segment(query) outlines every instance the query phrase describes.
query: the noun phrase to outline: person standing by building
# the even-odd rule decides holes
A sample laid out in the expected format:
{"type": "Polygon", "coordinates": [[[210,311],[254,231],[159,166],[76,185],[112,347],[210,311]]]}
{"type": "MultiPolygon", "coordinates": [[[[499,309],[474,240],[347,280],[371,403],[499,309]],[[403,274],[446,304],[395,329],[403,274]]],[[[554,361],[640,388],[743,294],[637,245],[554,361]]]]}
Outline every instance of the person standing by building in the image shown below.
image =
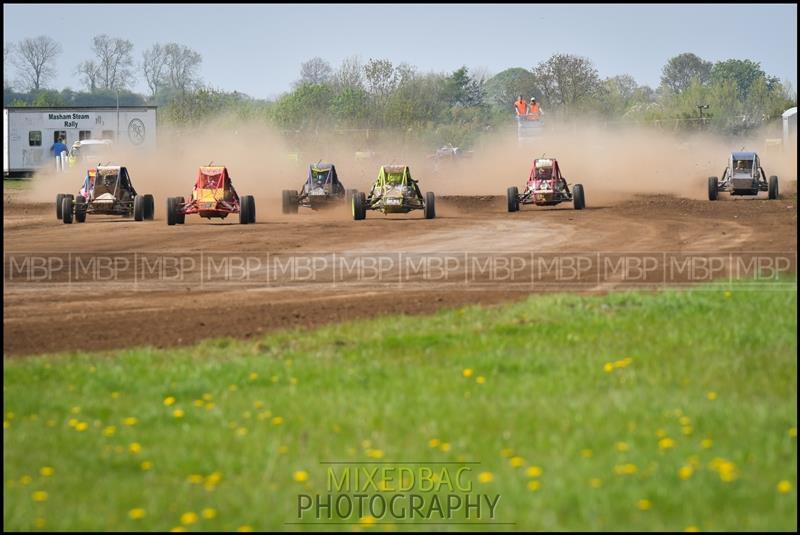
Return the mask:
{"type": "Polygon", "coordinates": [[[67,147],[64,142],[64,137],[59,137],[58,141],[55,141],[51,148],[54,157],[60,157],[61,153],[67,151],[67,147]]]}

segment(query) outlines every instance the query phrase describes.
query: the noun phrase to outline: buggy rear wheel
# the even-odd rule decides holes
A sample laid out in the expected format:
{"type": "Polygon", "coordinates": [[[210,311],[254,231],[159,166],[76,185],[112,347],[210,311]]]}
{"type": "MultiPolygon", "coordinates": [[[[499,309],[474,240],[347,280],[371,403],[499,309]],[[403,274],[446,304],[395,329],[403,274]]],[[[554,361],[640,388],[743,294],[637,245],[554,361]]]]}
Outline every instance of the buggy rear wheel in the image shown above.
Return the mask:
{"type": "Polygon", "coordinates": [[[176,224],[176,197],[168,197],[166,202],[167,216],[167,225],[172,226],[176,224]]]}
{"type": "Polygon", "coordinates": [[[136,195],[134,198],[133,208],[134,220],[139,222],[144,220],[145,208],[145,201],[144,196],[140,195],[136,195]]]}
{"type": "Polygon", "coordinates": [[[768,199],[774,200],[779,198],[779,185],[777,176],[770,176],[768,184],[768,199]]]}
{"type": "Polygon", "coordinates": [[[56,201],[56,210],[57,218],[58,220],[62,220],[62,204],[63,198],[66,196],[63,194],[57,194],[56,201]]]}
{"type": "Polygon", "coordinates": [[[87,206],[86,199],[82,196],[78,195],[75,200],[75,221],[79,223],[84,223],[86,219],[87,210],[87,206]]]}
{"type": "Polygon", "coordinates": [[[240,215],[239,213],[240,224],[250,224],[255,222],[255,207],[254,200],[253,196],[247,195],[241,198],[240,215]]]}
{"type": "Polygon", "coordinates": [[[718,196],[718,178],[714,176],[708,178],[708,198],[711,202],[717,200],[718,196]]]}
{"type": "Polygon", "coordinates": [[[585,208],[585,199],[583,186],[580,184],[575,184],[573,188],[573,202],[575,210],[581,210],[585,208]]]}
{"type": "Polygon", "coordinates": [[[64,224],[71,224],[73,221],[73,196],[68,194],[63,197],[62,202],[62,220],[64,224]]]}
{"type": "Polygon", "coordinates": [[[352,209],[353,219],[356,220],[361,220],[365,219],[366,213],[366,198],[363,192],[354,191],[351,205],[352,209]]]}
{"type": "Polygon", "coordinates": [[[154,209],[155,204],[153,194],[144,194],[144,220],[154,220],[154,209]]]}
{"type": "Polygon", "coordinates": [[[298,199],[297,192],[290,190],[283,190],[282,201],[282,210],[284,214],[296,214],[298,211],[298,199]]]}
{"type": "Polygon", "coordinates": [[[426,219],[435,219],[435,196],[433,192],[426,192],[425,196],[424,213],[426,219]]]}
{"type": "Polygon", "coordinates": [[[517,186],[512,186],[507,189],[507,208],[508,212],[514,212],[519,211],[519,195],[517,186]]]}

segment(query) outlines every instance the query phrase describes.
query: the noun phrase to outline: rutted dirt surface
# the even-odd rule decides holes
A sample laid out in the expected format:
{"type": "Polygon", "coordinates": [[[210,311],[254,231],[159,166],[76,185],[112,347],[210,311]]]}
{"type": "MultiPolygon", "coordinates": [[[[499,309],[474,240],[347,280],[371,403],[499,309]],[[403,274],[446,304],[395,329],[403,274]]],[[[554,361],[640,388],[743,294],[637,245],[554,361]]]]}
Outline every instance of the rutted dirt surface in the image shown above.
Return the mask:
{"type": "MultiPolygon", "coordinates": [[[[248,338],[279,328],[312,326],[390,313],[429,313],[441,308],[478,303],[490,305],[516,299],[537,291],[606,291],[617,287],[619,280],[599,275],[600,264],[591,266],[578,285],[547,272],[537,284],[507,284],[483,272],[472,278],[432,282],[417,274],[402,285],[397,278],[368,278],[355,285],[357,273],[346,270],[336,283],[289,281],[287,273],[273,274],[257,263],[243,282],[205,281],[204,263],[183,271],[180,281],[139,280],[135,271],[121,271],[111,280],[88,282],[61,271],[46,282],[26,282],[19,277],[25,270],[9,262],[24,259],[23,253],[59,259],[108,255],[177,255],[214,257],[241,254],[256,260],[338,255],[340,259],[401,256],[516,256],[527,271],[536,255],[550,255],[548,259],[572,255],[653,254],[654,263],[666,262],[661,252],[682,254],[775,253],[795,258],[790,270],[796,270],[797,213],[795,197],[778,200],[726,199],[714,203],[660,195],[639,197],[616,204],[594,205],[589,191],[586,211],[576,211],[566,204],[550,208],[524,207],[518,214],[505,213],[504,198],[487,196],[439,198],[437,219],[424,221],[420,212],[388,217],[370,212],[365,221],[352,222],[346,209],[282,217],[278,201],[257,198],[257,225],[239,226],[236,218],[216,223],[188,216],[184,226],[167,227],[158,202],[155,221],[138,223],[120,218],[90,216],[85,224],[64,225],[57,221],[51,204],[24,203],[6,194],[4,201],[4,355],[13,356],[72,350],[98,350],[143,345],[162,347],[189,344],[205,338],[224,336],[248,338]]],[[[469,259],[451,272],[461,275],[469,266],[469,259]]]]}

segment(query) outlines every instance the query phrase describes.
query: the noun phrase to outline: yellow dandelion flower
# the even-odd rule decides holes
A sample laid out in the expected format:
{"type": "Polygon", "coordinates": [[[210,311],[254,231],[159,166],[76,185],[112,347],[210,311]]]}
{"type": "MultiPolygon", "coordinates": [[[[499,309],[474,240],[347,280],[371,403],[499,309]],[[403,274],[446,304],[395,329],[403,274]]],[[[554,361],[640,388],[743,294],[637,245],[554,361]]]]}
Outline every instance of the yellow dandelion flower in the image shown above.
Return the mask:
{"type": "Polygon", "coordinates": [[[178,418],[183,418],[185,414],[183,410],[181,409],[175,409],[173,412],[173,417],[178,418]]]}
{"type": "Polygon", "coordinates": [[[176,398],[172,396],[168,396],[163,400],[163,404],[166,406],[170,406],[174,404],[176,400],[176,398]]]}
{"type": "Polygon", "coordinates": [[[89,428],[89,424],[86,422],[78,422],[80,423],[76,424],[75,429],[80,432],[82,432],[89,428]]]}
{"type": "Polygon", "coordinates": [[[591,487],[596,489],[602,487],[602,480],[598,478],[593,478],[589,480],[589,484],[591,487]]]}
{"type": "Polygon", "coordinates": [[[114,435],[116,431],[116,427],[114,426],[108,426],[103,430],[102,434],[107,437],[110,437],[114,435]]]}
{"type": "Polygon", "coordinates": [[[473,370],[470,368],[466,368],[462,370],[462,375],[467,378],[471,377],[473,374],[473,370]]]}
{"type": "Polygon", "coordinates": [[[582,449],[580,453],[582,457],[586,458],[590,458],[593,456],[593,452],[591,449],[585,448],[586,449],[582,449]]]}
{"type": "Polygon", "coordinates": [[[258,373],[256,372],[251,372],[249,375],[249,379],[250,381],[254,381],[258,379],[258,373]]]}
{"type": "Polygon", "coordinates": [[[502,456],[507,458],[512,456],[513,455],[513,451],[509,448],[505,448],[500,451],[501,456],[502,456]]]}
{"type": "Polygon", "coordinates": [[[252,532],[253,530],[253,528],[251,526],[247,525],[243,525],[238,528],[237,527],[237,532],[252,532]]]}
{"type": "Polygon", "coordinates": [[[233,392],[238,390],[238,385],[234,384],[230,384],[228,388],[229,391],[233,392]]]}
{"type": "Polygon", "coordinates": [[[125,417],[127,418],[123,419],[123,424],[126,426],[133,426],[137,424],[138,422],[137,418],[133,417],[125,417]]]}
{"type": "Polygon", "coordinates": [[[478,376],[475,381],[476,381],[477,384],[485,384],[486,380],[487,379],[483,376],[478,376]]]}
{"type": "Polygon", "coordinates": [[[219,483],[220,480],[221,482],[222,477],[221,473],[216,471],[209,474],[209,475],[207,479],[207,483],[211,485],[215,485],[219,483]]]}
{"type": "Polygon", "coordinates": [[[201,511],[201,515],[203,518],[208,520],[213,519],[217,516],[217,512],[215,509],[211,508],[205,508],[201,511]]]}
{"type": "Polygon", "coordinates": [[[652,504],[649,500],[645,499],[641,499],[637,502],[637,506],[640,510],[645,511],[649,510],[651,508],[652,504]]]}
{"type": "Polygon", "coordinates": [[[111,393],[111,395],[112,399],[116,399],[120,397],[120,392],[115,391],[111,393]]]}
{"type": "Polygon", "coordinates": [[[528,489],[532,491],[536,491],[540,490],[541,486],[541,483],[537,480],[532,480],[528,482],[527,487],[528,489]]]}
{"type": "Polygon", "coordinates": [[[193,512],[185,512],[180,516],[180,521],[182,525],[189,525],[193,524],[197,522],[198,518],[197,514],[193,512]]]}
{"type": "Polygon", "coordinates": [[[542,473],[542,469],[538,466],[529,466],[526,471],[526,475],[529,477],[534,477],[532,478],[540,477],[542,473]]]}
{"type": "Polygon", "coordinates": [[[680,425],[684,426],[688,426],[691,425],[691,420],[689,417],[685,416],[681,416],[679,419],[679,421],[680,425]]]}
{"type": "Polygon", "coordinates": [[[614,369],[614,364],[609,362],[607,363],[605,363],[603,367],[604,372],[609,373],[613,371],[614,369]]]}
{"type": "Polygon", "coordinates": [[[692,466],[685,465],[687,466],[682,466],[678,471],[678,475],[681,480],[686,480],[690,478],[693,474],[694,470],[692,466]]]}
{"type": "Polygon", "coordinates": [[[514,456],[509,460],[509,464],[513,467],[519,467],[523,466],[525,463],[525,459],[519,456],[514,456]]]}
{"type": "Polygon", "coordinates": [[[24,486],[26,486],[32,482],[32,477],[28,475],[23,475],[20,479],[20,484],[24,486]]]}
{"type": "Polygon", "coordinates": [[[145,509],[141,508],[134,508],[134,509],[129,510],[128,515],[131,519],[136,520],[140,519],[147,515],[145,509]]]}
{"type": "Polygon", "coordinates": [[[68,421],[68,426],[73,428],[76,427],[79,422],[80,421],[74,418],[70,418],[68,421]]]}
{"type": "Polygon", "coordinates": [[[206,402],[205,409],[208,411],[210,411],[214,409],[215,408],[215,404],[212,402],[208,402],[207,404],[206,402]]]}
{"type": "Polygon", "coordinates": [[[367,452],[368,457],[379,459],[384,457],[384,453],[382,450],[378,449],[371,449],[367,450],[367,452]]]}
{"type": "Polygon", "coordinates": [[[430,439],[428,443],[430,448],[434,448],[438,447],[441,442],[440,439],[436,438],[432,438],[434,439],[430,439]]]}
{"type": "Polygon", "coordinates": [[[273,425],[281,425],[284,421],[283,417],[279,416],[274,416],[271,421],[273,425]]]}
{"type": "Polygon", "coordinates": [[[620,465],[615,466],[614,470],[617,475],[628,475],[636,473],[638,469],[636,465],[631,463],[620,465]]]}
{"type": "Polygon", "coordinates": [[[690,426],[685,426],[683,427],[682,428],[682,433],[686,436],[688,436],[692,434],[693,432],[693,428],[690,426]]]}
{"type": "Polygon", "coordinates": [[[707,398],[707,399],[712,401],[717,399],[717,393],[713,391],[709,391],[706,396],[707,398]]]}
{"type": "Polygon", "coordinates": [[[689,526],[683,530],[685,531],[683,532],[700,532],[700,529],[696,526],[691,525],[693,526],[689,526]]]}
{"type": "Polygon", "coordinates": [[[203,475],[197,474],[191,474],[187,479],[190,483],[195,484],[199,484],[203,483],[204,479],[203,475]]]}
{"type": "Polygon", "coordinates": [[[203,406],[205,402],[201,399],[197,399],[193,401],[193,405],[198,408],[204,407],[203,406]]]}
{"type": "Polygon", "coordinates": [[[134,442],[129,445],[129,451],[134,454],[137,454],[141,452],[142,446],[138,442],[134,442]]]}
{"type": "Polygon", "coordinates": [[[239,427],[236,431],[236,435],[242,437],[246,435],[247,435],[248,431],[247,428],[243,427],[239,427]]]}
{"type": "Polygon", "coordinates": [[[732,297],[732,293],[730,290],[726,290],[723,294],[726,299],[730,299],[732,297]]]}
{"type": "Polygon", "coordinates": [[[260,409],[264,407],[264,403],[262,401],[258,400],[256,400],[255,402],[254,400],[253,407],[256,409],[260,409]]]}
{"type": "Polygon", "coordinates": [[[4,429],[8,429],[10,426],[10,422],[6,420],[4,420],[3,425],[4,429]]]}
{"type": "Polygon", "coordinates": [[[478,476],[479,481],[482,483],[488,483],[492,481],[493,479],[493,474],[490,472],[484,471],[486,472],[481,472],[478,476]]]}
{"type": "Polygon", "coordinates": [[[788,434],[790,438],[796,438],[797,436],[797,429],[796,427],[792,427],[788,430],[788,434]]]}
{"type": "Polygon", "coordinates": [[[44,518],[38,517],[34,520],[33,524],[35,528],[40,529],[44,528],[46,525],[46,521],[44,518]]]}
{"type": "Polygon", "coordinates": [[[701,447],[704,449],[710,449],[713,445],[713,440],[709,438],[707,438],[701,441],[701,447]]]}
{"type": "Polygon", "coordinates": [[[371,525],[375,523],[375,518],[369,514],[364,516],[359,519],[359,523],[365,525],[371,525]]]}
{"type": "Polygon", "coordinates": [[[145,460],[147,461],[143,461],[140,465],[141,470],[146,471],[152,470],[153,466],[154,466],[153,462],[149,461],[145,460]]]}
{"type": "Polygon", "coordinates": [[[40,468],[40,474],[44,477],[48,477],[52,476],[55,472],[53,468],[48,466],[43,466],[45,467],[40,468]]]}
{"type": "Polygon", "coordinates": [[[792,485],[790,481],[787,480],[783,480],[778,483],[777,488],[778,492],[779,492],[783,494],[789,493],[792,489],[792,485]]]}
{"type": "Polygon", "coordinates": [[[451,449],[451,444],[446,442],[442,442],[444,443],[441,443],[439,449],[443,452],[449,452],[451,449]]]}
{"type": "Polygon", "coordinates": [[[170,532],[186,532],[186,528],[185,528],[182,526],[177,526],[170,529],[170,532]]]}
{"type": "Polygon", "coordinates": [[[36,502],[43,502],[47,501],[48,497],[48,493],[45,491],[39,490],[32,493],[32,499],[36,502]]]}
{"type": "Polygon", "coordinates": [[[309,478],[309,474],[304,470],[298,470],[293,473],[293,477],[294,481],[299,482],[304,482],[308,480],[309,478]]]}
{"type": "Polygon", "coordinates": [[[673,448],[677,445],[676,444],[674,440],[668,437],[666,437],[659,440],[658,445],[660,449],[669,449],[673,448]]]}
{"type": "Polygon", "coordinates": [[[617,442],[615,445],[615,449],[619,452],[625,452],[629,450],[630,449],[628,444],[624,442],[617,442]]]}

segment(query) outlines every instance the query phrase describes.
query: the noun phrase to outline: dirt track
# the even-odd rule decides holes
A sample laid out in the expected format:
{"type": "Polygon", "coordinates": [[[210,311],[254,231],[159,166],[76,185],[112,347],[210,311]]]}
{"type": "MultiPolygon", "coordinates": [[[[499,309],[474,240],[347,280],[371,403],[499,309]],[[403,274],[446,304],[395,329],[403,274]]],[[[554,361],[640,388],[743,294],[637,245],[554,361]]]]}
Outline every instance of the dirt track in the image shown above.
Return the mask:
{"type": "MultiPolygon", "coordinates": [[[[778,201],[727,199],[714,203],[663,196],[640,197],[616,204],[594,205],[589,191],[587,211],[577,212],[564,205],[553,208],[525,208],[517,214],[506,214],[502,197],[472,197],[439,199],[437,220],[424,220],[419,212],[393,218],[370,213],[366,221],[353,222],[345,211],[282,216],[276,201],[256,199],[258,224],[249,226],[187,218],[184,227],[166,227],[160,201],[154,222],[137,223],[116,218],[89,217],[86,224],[64,225],[56,220],[51,204],[25,204],[6,194],[4,222],[5,257],[4,324],[4,355],[11,356],[70,350],[98,350],[148,344],[161,347],[191,343],[203,338],[223,336],[250,337],[278,328],[315,325],[386,313],[421,313],[473,303],[490,304],[520,298],[532,292],[557,290],[599,292],[626,285],[626,276],[607,272],[605,257],[627,252],[647,256],[658,268],[640,282],[657,288],[670,260],[663,253],[710,255],[763,252],[793,258],[789,271],[796,271],[797,210],[795,197],[778,201]],[[314,280],[292,278],[285,272],[277,273],[270,261],[289,258],[314,258],[318,253],[326,258],[412,258],[444,256],[460,262],[444,278],[406,277],[390,270],[385,275],[360,277],[351,271],[336,272],[334,266],[316,271],[314,280]],[[91,282],[66,269],[51,271],[46,280],[31,282],[18,261],[30,255],[41,255],[73,265],[76,257],[83,259],[112,255],[138,263],[145,257],[162,255],[199,259],[176,278],[143,277],[133,269],[117,269],[113,277],[91,282]],[[504,279],[479,270],[469,275],[471,255],[481,259],[502,256],[518,260],[523,267],[518,278],[504,279]],[[564,258],[582,254],[592,262],[577,279],[534,269],[539,254],[546,259],[564,258]],[[243,278],[208,277],[208,258],[231,258],[238,255],[251,259],[243,278]]],[[[698,281],[683,274],[666,282],[698,281]]]]}

